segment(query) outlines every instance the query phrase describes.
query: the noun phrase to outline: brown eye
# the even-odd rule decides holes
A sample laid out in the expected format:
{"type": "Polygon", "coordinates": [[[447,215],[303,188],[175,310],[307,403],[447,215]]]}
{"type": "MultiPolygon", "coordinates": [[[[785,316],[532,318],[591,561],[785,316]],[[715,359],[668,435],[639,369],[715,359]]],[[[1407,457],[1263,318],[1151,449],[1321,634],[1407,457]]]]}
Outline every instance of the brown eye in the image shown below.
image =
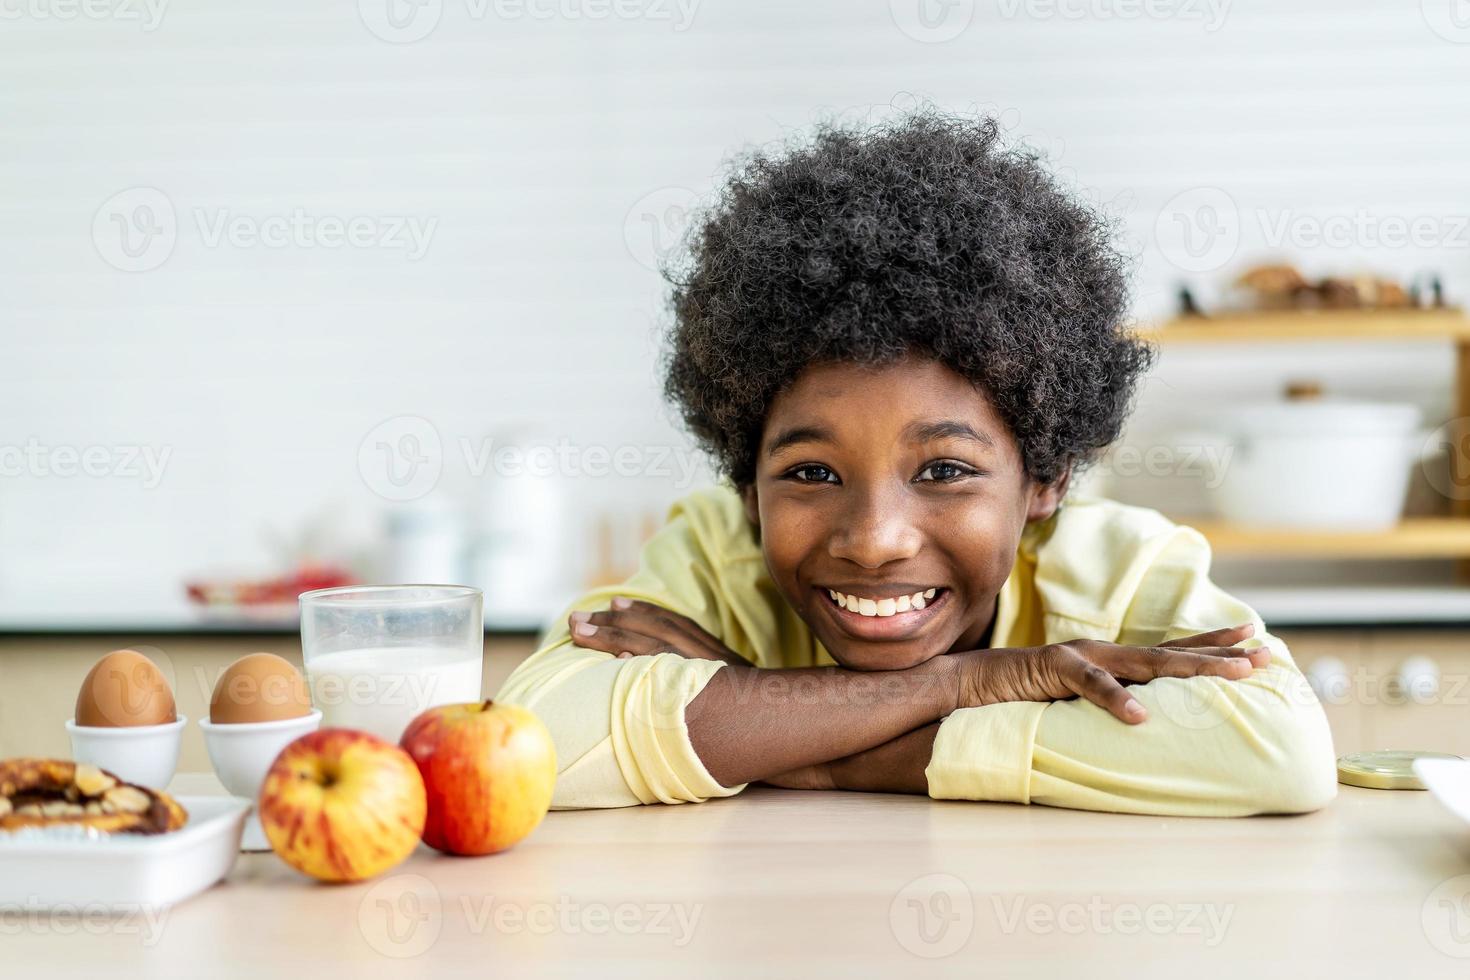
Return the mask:
{"type": "Polygon", "coordinates": [[[953,482],[968,476],[977,475],[977,470],[954,461],[946,460],[937,460],[926,465],[916,478],[916,482],[953,482]]]}
{"type": "Polygon", "coordinates": [[[818,464],[805,464],[788,471],[788,477],[798,482],[815,483],[833,483],[837,482],[835,473],[828,467],[818,464]]]}

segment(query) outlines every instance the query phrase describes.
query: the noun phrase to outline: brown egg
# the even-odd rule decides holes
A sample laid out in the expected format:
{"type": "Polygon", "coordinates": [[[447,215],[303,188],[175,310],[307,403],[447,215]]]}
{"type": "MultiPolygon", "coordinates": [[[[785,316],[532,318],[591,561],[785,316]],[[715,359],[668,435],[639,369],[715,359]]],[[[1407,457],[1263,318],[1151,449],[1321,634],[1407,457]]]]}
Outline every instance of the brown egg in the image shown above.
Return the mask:
{"type": "Polygon", "coordinates": [[[105,655],[86,675],[76,700],[75,723],[80,726],[99,727],[132,727],[173,723],[177,718],[173,693],[159,668],[145,656],[133,650],[118,650],[105,655]]]}
{"type": "Polygon", "coordinates": [[[227,668],[216,683],[210,703],[210,721],[216,724],[233,724],[274,721],[304,716],[312,711],[309,695],[302,675],[290,662],[274,654],[261,652],[248,655],[236,661],[227,668]]]}

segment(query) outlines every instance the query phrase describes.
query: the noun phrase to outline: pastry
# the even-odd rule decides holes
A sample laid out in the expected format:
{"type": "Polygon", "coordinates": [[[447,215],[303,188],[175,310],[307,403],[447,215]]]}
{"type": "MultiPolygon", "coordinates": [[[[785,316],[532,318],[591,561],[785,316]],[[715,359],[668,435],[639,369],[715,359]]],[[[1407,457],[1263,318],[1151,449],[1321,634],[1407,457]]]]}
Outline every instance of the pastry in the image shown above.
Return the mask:
{"type": "Polygon", "coordinates": [[[0,832],[34,827],[79,826],[107,833],[157,834],[182,828],[188,818],[187,812],[168,794],[124,782],[111,773],[94,766],[63,760],[30,758],[0,759],[0,832]]]}

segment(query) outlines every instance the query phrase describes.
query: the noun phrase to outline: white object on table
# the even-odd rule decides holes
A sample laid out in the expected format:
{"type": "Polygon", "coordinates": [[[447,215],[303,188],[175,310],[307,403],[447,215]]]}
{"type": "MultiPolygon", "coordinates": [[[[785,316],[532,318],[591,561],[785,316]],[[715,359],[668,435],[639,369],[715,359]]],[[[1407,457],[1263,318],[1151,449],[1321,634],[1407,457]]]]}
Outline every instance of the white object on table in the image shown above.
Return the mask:
{"type": "Polygon", "coordinates": [[[202,718],[199,724],[205,736],[207,751],[219,780],[230,794],[252,802],[241,839],[241,849],[247,851],[270,851],[270,845],[260,824],[254,801],[258,798],[261,785],[274,760],[286,746],[299,737],[317,729],[322,719],[322,711],[314,709],[307,715],[295,718],[253,723],[216,724],[202,718]]]}
{"type": "Polygon", "coordinates": [[[1418,759],[1413,764],[1413,769],[1425,786],[1444,806],[1463,820],[1470,824],[1470,760],[1430,759],[1418,759]]]}
{"type": "Polygon", "coordinates": [[[168,785],[176,770],[186,716],[179,714],[174,722],[159,725],[112,727],[81,726],[69,719],[64,723],[72,745],[72,756],[75,761],[94,765],[112,773],[124,781],[155,789],[163,789],[168,785]]]}
{"type": "Polygon", "coordinates": [[[95,911],[123,912],[170,905],[200,892],[226,876],[235,863],[249,800],[211,795],[176,797],[189,815],[187,824],[178,830],[156,835],[84,836],[80,827],[72,835],[59,828],[36,829],[0,834],[0,907],[43,910],[65,910],[79,914],[95,911]]]}

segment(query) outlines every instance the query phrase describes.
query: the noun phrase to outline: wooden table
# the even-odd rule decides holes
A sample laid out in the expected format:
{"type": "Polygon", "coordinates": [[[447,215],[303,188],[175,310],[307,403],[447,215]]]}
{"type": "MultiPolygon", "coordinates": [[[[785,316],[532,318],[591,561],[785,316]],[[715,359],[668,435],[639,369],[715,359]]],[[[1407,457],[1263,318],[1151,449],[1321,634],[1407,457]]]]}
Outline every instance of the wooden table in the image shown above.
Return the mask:
{"type": "Polygon", "coordinates": [[[1470,832],[1423,792],[1386,792],[1344,787],[1332,807],[1313,815],[1232,820],[1154,818],[889,796],[754,790],[705,805],[552,813],[533,836],[505,855],[457,860],[423,850],[375,882],[327,887],[302,878],[271,854],[243,855],[225,882],[149,922],[139,918],[102,928],[5,920],[0,955],[5,977],[377,977],[682,976],[865,976],[1262,978],[1348,976],[1410,978],[1470,976],[1470,832]]]}

